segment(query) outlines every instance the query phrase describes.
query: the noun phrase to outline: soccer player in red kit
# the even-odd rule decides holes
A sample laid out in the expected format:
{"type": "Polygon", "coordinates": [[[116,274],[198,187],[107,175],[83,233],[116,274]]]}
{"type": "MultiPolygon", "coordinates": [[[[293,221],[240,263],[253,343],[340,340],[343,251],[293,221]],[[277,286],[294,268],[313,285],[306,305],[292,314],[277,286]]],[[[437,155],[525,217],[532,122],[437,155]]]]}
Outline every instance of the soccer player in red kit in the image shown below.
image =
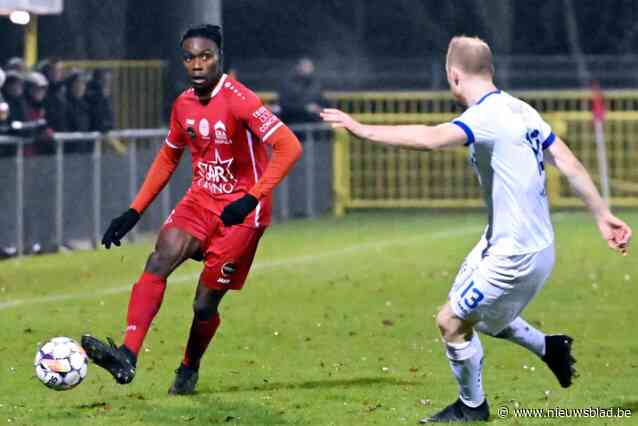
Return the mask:
{"type": "Polygon", "coordinates": [[[249,271],[259,240],[271,220],[271,195],[274,187],[283,179],[300,156],[302,151],[299,141],[287,127],[265,107],[255,94],[237,81],[222,73],[222,35],[220,26],[203,25],[189,28],[181,39],[183,61],[192,85],[176,99],[172,109],[168,136],[151,167],[139,192],[127,211],[113,220],[104,235],[102,242],[108,250],[112,244],[119,246],[124,235],[134,227],[141,215],[169,180],[187,147],[192,157],[192,185],[166,220],[160,232],[153,252],[149,257],[143,273],[132,289],[128,308],[127,327],[123,345],[117,347],[110,338],[108,344],[88,335],[83,336],[82,345],[91,359],[112,374],[118,383],[125,384],[133,380],[139,351],[148,330],[161,305],[168,275],[188,258],[203,260],[204,267],[199,279],[193,306],[194,316],[184,356],[169,394],[188,394],[194,392],[201,358],[220,324],[218,305],[228,289],[241,290],[249,271]],[[272,147],[272,157],[268,158],[266,144],[272,147]]]}

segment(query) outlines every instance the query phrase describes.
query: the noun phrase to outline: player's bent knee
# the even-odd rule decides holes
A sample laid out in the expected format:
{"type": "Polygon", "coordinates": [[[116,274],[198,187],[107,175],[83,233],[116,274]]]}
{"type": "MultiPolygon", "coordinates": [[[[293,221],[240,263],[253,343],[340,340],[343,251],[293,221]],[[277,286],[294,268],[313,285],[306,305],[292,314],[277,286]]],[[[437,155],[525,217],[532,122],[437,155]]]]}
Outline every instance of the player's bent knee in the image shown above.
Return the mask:
{"type": "Polygon", "coordinates": [[[439,328],[442,336],[445,341],[450,342],[458,340],[464,336],[471,335],[472,326],[468,323],[455,315],[449,306],[445,305],[438,313],[436,319],[437,325],[439,328]]]}
{"type": "Polygon", "coordinates": [[[174,253],[170,253],[155,251],[149,256],[146,267],[146,271],[160,275],[167,275],[170,270],[172,269],[171,266],[175,261],[177,257],[174,253]]]}
{"type": "Polygon", "coordinates": [[[199,287],[193,303],[193,309],[194,315],[197,320],[204,321],[211,319],[214,315],[218,313],[218,308],[221,301],[226,292],[223,290],[201,289],[204,287],[199,287]]]}
{"type": "Polygon", "coordinates": [[[193,310],[195,318],[200,321],[206,321],[212,318],[218,311],[218,303],[211,303],[210,301],[201,299],[195,299],[193,306],[193,310]]]}
{"type": "Polygon", "coordinates": [[[440,330],[441,330],[442,334],[447,331],[451,329],[453,325],[453,314],[449,310],[444,307],[438,313],[436,317],[436,323],[440,330]]]}
{"type": "Polygon", "coordinates": [[[200,321],[206,321],[212,318],[217,312],[217,307],[199,303],[196,301],[193,305],[193,310],[195,318],[200,321]]]}

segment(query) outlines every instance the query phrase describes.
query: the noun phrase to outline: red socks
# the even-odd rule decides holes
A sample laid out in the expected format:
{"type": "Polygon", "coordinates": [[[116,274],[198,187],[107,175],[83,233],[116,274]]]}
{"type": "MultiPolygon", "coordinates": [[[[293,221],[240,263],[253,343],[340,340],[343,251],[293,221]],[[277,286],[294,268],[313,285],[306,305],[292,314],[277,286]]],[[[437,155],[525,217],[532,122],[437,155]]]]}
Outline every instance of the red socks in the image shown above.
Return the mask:
{"type": "Polygon", "coordinates": [[[128,309],[126,334],[124,340],[124,345],[137,356],[139,352],[149,328],[162,303],[164,293],[166,286],[166,280],[159,276],[145,271],[132,289],[128,309]]]}
{"type": "MultiPolygon", "coordinates": [[[[124,340],[124,345],[137,356],[150,326],[162,303],[164,293],[166,286],[166,280],[158,275],[145,272],[133,287],[131,293],[128,309],[126,334],[124,340]]],[[[219,313],[215,313],[209,320],[199,320],[194,318],[191,326],[190,333],[184,357],[183,364],[189,367],[198,369],[200,361],[221,322],[219,313]]]]}
{"type": "Polygon", "coordinates": [[[219,313],[215,313],[209,320],[198,320],[194,318],[191,326],[190,333],[183,361],[183,364],[194,369],[198,369],[200,361],[221,322],[219,313]]]}

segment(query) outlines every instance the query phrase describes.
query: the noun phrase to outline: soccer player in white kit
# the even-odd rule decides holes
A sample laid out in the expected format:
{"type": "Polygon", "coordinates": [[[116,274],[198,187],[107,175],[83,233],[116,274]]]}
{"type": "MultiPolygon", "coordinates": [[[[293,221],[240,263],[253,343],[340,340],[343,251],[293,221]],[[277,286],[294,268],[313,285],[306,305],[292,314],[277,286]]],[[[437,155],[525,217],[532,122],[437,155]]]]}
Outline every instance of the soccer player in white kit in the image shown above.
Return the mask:
{"type": "Polygon", "coordinates": [[[324,109],[322,118],[336,128],[344,128],[356,136],[376,143],[413,149],[428,150],[465,145],[469,148],[471,163],[479,178],[488,212],[488,225],[481,239],[462,265],[449,294],[447,303],[439,310],[436,320],[443,338],[452,372],[460,387],[460,395],[456,401],[431,417],[422,419],[420,423],[481,421],[489,419],[489,408],[483,392],[481,375],[483,351],[477,332],[509,340],[530,350],[546,363],[563,387],[571,386],[575,360],[571,355],[572,338],[565,335],[545,335],[521,318],[521,312],[544,285],[554,266],[554,239],[545,186],[545,163],[556,166],[592,213],[602,236],[611,248],[627,255],[631,233],[630,227],[613,215],[600,195],[587,172],[563,141],[554,134],[536,110],[524,102],[495,87],[491,49],[479,38],[461,36],[452,38],[448,48],[446,66],[447,78],[453,96],[468,108],[454,121],[434,126],[415,125],[401,126],[363,125],[341,111],[334,109],[324,109]]]}

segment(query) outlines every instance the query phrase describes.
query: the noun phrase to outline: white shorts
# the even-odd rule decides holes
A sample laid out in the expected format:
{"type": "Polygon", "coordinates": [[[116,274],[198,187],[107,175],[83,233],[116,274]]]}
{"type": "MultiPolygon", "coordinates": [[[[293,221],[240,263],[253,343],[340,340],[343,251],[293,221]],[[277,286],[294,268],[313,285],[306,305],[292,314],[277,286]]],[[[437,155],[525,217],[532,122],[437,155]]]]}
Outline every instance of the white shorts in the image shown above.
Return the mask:
{"type": "Polygon", "coordinates": [[[483,258],[483,252],[487,244],[482,240],[469,254],[460,269],[448,297],[452,309],[457,317],[476,323],[483,322],[480,327],[491,335],[497,334],[516,318],[542,288],[553,268],[555,257],[553,244],[540,251],[527,254],[507,256],[488,254],[483,258]]]}

